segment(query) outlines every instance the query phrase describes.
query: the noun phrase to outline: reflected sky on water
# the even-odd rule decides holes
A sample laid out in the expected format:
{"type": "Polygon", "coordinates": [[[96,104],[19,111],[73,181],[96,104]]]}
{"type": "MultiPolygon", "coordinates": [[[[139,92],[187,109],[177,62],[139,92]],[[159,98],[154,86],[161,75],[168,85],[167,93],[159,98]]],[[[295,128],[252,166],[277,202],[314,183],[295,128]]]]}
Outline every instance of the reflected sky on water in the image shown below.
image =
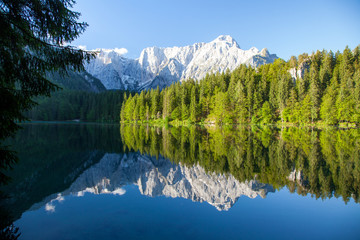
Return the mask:
{"type": "Polygon", "coordinates": [[[359,190],[358,185],[359,162],[356,158],[359,151],[359,129],[341,131],[336,130],[318,131],[291,129],[284,130],[244,128],[239,130],[184,128],[156,128],[132,126],[96,125],[27,124],[14,141],[14,147],[19,153],[20,161],[11,175],[14,181],[3,189],[10,197],[4,206],[8,208],[22,234],[20,239],[162,239],[166,238],[177,239],[217,239],[221,238],[236,239],[323,239],[356,238],[360,233],[360,208],[357,202],[359,190]]]}

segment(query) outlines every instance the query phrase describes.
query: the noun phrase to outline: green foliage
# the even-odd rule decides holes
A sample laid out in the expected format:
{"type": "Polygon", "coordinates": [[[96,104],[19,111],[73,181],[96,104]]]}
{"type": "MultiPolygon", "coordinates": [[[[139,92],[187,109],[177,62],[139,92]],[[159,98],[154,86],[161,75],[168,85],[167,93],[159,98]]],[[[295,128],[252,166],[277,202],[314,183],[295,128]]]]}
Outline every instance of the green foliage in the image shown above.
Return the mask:
{"type": "Polygon", "coordinates": [[[309,123],[311,120],[311,98],[309,94],[307,94],[301,103],[300,112],[300,122],[303,123],[309,123]]]}
{"type": "Polygon", "coordinates": [[[334,93],[334,91],[329,90],[329,92],[323,96],[322,102],[321,104],[320,117],[328,124],[336,124],[337,120],[337,116],[336,115],[337,111],[336,106],[336,93],[334,93]]]}
{"type": "MultiPolygon", "coordinates": [[[[136,151],[158,157],[160,155],[177,164],[181,163],[190,167],[199,165],[209,172],[214,173],[230,174],[241,182],[248,181],[256,178],[260,182],[270,184],[279,190],[285,186],[291,191],[303,195],[310,193],[314,197],[322,199],[341,196],[346,203],[353,197],[356,203],[360,201],[360,166],[359,162],[360,146],[360,129],[338,130],[329,129],[321,131],[313,129],[292,127],[279,130],[266,127],[261,128],[257,127],[219,128],[212,127],[207,129],[196,127],[177,127],[163,128],[122,124],[120,129],[122,141],[128,150],[136,151]],[[295,173],[296,179],[291,177],[295,173]]],[[[264,104],[266,109],[270,106],[268,102],[264,104]]]]}
{"type": "Polygon", "coordinates": [[[172,111],[171,115],[171,119],[180,119],[181,115],[181,113],[179,107],[177,107],[172,111]]]}
{"type": "MultiPolygon", "coordinates": [[[[207,74],[205,78],[197,82],[191,79],[180,84],[176,83],[162,90],[145,90],[145,100],[138,94],[134,95],[135,100],[129,98],[125,103],[126,107],[124,109],[136,115],[140,114],[137,109],[142,109],[138,105],[149,104],[153,120],[168,117],[177,123],[188,120],[195,123],[237,124],[241,123],[270,124],[278,122],[296,124],[312,124],[319,121],[325,124],[337,125],[343,122],[355,125],[360,123],[360,71],[359,48],[353,52],[346,48],[343,54],[339,53],[334,56],[333,52],[318,51],[310,56],[303,54],[297,58],[293,57],[288,62],[278,59],[272,64],[263,65],[256,69],[244,65],[240,66],[231,73],[215,74],[207,74]],[[298,74],[295,80],[290,74],[289,70],[295,66],[298,74]]],[[[133,117],[123,113],[122,121],[131,121],[142,119],[141,116],[133,117]]]]}
{"type": "MultiPolygon", "coordinates": [[[[49,121],[56,121],[73,120],[77,119],[82,121],[99,122],[119,122],[120,120],[119,112],[124,117],[125,113],[125,109],[122,104],[124,91],[109,91],[97,93],[78,91],[73,91],[65,90],[56,92],[49,98],[44,97],[36,99],[39,104],[29,111],[25,113],[26,117],[32,120],[49,121]]],[[[143,117],[146,116],[144,111],[143,117]]]]}
{"type": "Polygon", "coordinates": [[[227,94],[227,93],[222,92],[218,92],[215,96],[214,103],[215,107],[214,105],[213,113],[215,117],[216,121],[216,122],[220,124],[224,122],[226,117],[229,116],[229,100],[227,94]]]}
{"type": "Polygon", "coordinates": [[[196,88],[194,85],[191,90],[190,107],[190,121],[195,122],[197,121],[198,113],[197,101],[196,96],[196,88]]]}
{"type": "Polygon", "coordinates": [[[271,107],[268,101],[266,101],[263,105],[261,109],[261,113],[260,117],[262,125],[263,124],[269,124],[273,122],[273,117],[271,107]]]}
{"type": "MultiPolygon", "coordinates": [[[[69,9],[75,1],[71,0],[29,0],[25,1],[19,0],[14,0],[10,1],[1,1],[0,14],[0,94],[1,98],[0,105],[0,141],[13,135],[18,128],[17,122],[27,120],[23,113],[36,105],[32,98],[45,95],[49,96],[52,91],[59,89],[56,85],[50,82],[47,78],[46,74],[50,72],[57,71],[63,74],[70,70],[78,71],[83,70],[83,60],[89,60],[94,55],[64,44],[69,43],[76,39],[85,29],[88,24],[76,22],[79,18],[80,14],[69,9]]],[[[7,168],[14,159],[13,154],[7,150],[7,148],[0,142],[0,168],[7,168]]],[[[0,178],[0,184],[3,183],[3,178],[0,178]]]]}

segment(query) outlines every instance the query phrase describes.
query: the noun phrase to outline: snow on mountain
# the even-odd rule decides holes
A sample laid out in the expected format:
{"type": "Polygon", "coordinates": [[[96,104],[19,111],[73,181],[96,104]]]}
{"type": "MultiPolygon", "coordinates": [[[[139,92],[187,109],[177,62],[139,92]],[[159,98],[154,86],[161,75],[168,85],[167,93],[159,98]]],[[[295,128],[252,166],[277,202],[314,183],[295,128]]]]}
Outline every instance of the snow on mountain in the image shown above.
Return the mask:
{"type": "Polygon", "coordinates": [[[124,52],[117,49],[97,49],[98,53],[98,57],[85,66],[86,70],[91,74],[102,81],[103,85],[108,89],[118,89],[139,90],[149,88],[154,88],[158,86],[162,88],[169,85],[174,82],[181,81],[191,78],[198,80],[204,78],[207,73],[223,72],[228,69],[231,71],[242,64],[246,64],[256,67],[260,65],[273,62],[278,57],[274,54],[270,54],[266,48],[260,51],[254,47],[247,50],[241,49],[237,42],[230,35],[222,35],[208,43],[196,43],[190,46],[180,47],[171,47],[165,48],[153,47],[145,48],[141,53],[139,59],[129,59],[122,56],[124,52]]]}
{"type": "Polygon", "coordinates": [[[82,173],[72,184],[70,188],[61,193],[50,196],[41,203],[49,207],[50,210],[55,209],[55,201],[69,194],[78,196],[82,196],[87,192],[95,194],[109,194],[122,195],[126,193],[124,186],[133,184],[137,185],[141,194],[153,197],[160,196],[165,196],[175,198],[179,197],[193,200],[191,201],[207,202],[219,210],[227,210],[231,208],[240,196],[246,196],[250,198],[254,198],[258,196],[265,197],[268,192],[274,192],[273,186],[266,184],[262,184],[255,180],[246,181],[241,183],[231,175],[208,173],[201,166],[197,165],[190,167],[174,164],[160,156],[158,159],[137,153],[130,153],[126,154],[105,154],[101,161],[82,173]]]}

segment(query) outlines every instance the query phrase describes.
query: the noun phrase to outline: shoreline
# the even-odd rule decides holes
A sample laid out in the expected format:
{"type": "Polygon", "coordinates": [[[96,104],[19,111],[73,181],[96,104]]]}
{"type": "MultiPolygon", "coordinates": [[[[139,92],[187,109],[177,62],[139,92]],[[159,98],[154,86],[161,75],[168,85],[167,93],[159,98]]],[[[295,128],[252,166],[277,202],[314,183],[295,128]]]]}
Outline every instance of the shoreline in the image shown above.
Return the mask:
{"type": "Polygon", "coordinates": [[[280,124],[276,123],[272,124],[254,124],[250,123],[230,124],[223,124],[219,125],[215,123],[200,122],[178,121],[171,121],[167,122],[163,120],[158,120],[154,121],[132,121],[120,122],[120,124],[134,124],[141,125],[162,126],[183,127],[198,126],[214,128],[221,127],[219,128],[225,127],[229,127],[250,126],[264,127],[277,128],[287,128],[291,127],[300,128],[305,128],[328,129],[334,128],[338,129],[359,129],[360,127],[359,125],[347,123],[335,125],[330,125],[321,123],[307,124],[298,124],[288,123],[280,124]]]}
{"type": "Polygon", "coordinates": [[[211,128],[221,128],[225,127],[236,128],[242,126],[264,128],[293,128],[305,128],[328,129],[337,129],[341,130],[352,129],[359,129],[360,126],[353,124],[341,124],[337,125],[317,124],[295,124],[291,123],[279,124],[276,123],[272,124],[254,124],[250,123],[232,124],[223,124],[219,125],[215,123],[201,122],[179,121],[171,121],[167,122],[163,120],[149,121],[144,121],[108,122],[89,122],[77,120],[46,121],[36,120],[35,121],[29,120],[31,121],[18,122],[16,123],[20,125],[31,124],[57,124],[92,125],[140,125],[148,125],[156,127],[164,127],[168,126],[175,127],[188,127],[195,126],[211,128]]]}

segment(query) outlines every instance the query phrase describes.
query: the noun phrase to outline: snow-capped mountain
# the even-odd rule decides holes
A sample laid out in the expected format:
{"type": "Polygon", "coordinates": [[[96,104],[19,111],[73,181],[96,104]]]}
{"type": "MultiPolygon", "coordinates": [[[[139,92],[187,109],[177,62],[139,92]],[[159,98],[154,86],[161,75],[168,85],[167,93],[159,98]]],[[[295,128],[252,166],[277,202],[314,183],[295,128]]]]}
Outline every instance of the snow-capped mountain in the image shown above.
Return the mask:
{"type": "Polygon", "coordinates": [[[122,56],[123,52],[116,49],[97,49],[98,53],[97,58],[93,60],[85,66],[86,70],[95,77],[99,79],[107,89],[116,89],[139,90],[158,86],[162,88],[176,81],[183,81],[190,78],[197,80],[204,78],[207,73],[223,72],[228,69],[231,71],[242,64],[247,64],[255,67],[264,64],[273,62],[278,57],[274,54],[270,54],[266,48],[259,51],[257,48],[253,47],[248,50],[241,49],[237,42],[230,36],[226,35],[222,35],[208,43],[196,43],[190,46],[161,48],[157,47],[153,47],[145,48],[141,53],[139,59],[130,59],[122,56]]]}
{"type": "Polygon", "coordinates": [[[273,186],[267,184],[263,184],[255,180],[246,181],[241,183],[231,175],[208,173],[201,166],[197,165],[190,167],[174,164],[160,156],[158,159],[137,153],[128,153],[126,154],[105,154],[98,164],[96,164],[81,174],[72,184],[70,188],[61,193],[52,195],[47,198],[42,202],[34,205],[31,209],[35,209],[45,205],[51,212],[55,207],[55,202],[63,200],[63,196],[70,195],[82,196],[87,192],[95,194],[109,194],[122,195],[126,193],[124,186],[133,184],[137,185],[141,194],[153,197],[160,196],[165,196],[174,198],[179,197],[201,202],[205,201],[212,205],[219,210],[227,210],[231,208],[240,196],[246,196],[250,198],[254,198],[258,196],[265,197],[268,192],[274,192],[273,186]]]}

